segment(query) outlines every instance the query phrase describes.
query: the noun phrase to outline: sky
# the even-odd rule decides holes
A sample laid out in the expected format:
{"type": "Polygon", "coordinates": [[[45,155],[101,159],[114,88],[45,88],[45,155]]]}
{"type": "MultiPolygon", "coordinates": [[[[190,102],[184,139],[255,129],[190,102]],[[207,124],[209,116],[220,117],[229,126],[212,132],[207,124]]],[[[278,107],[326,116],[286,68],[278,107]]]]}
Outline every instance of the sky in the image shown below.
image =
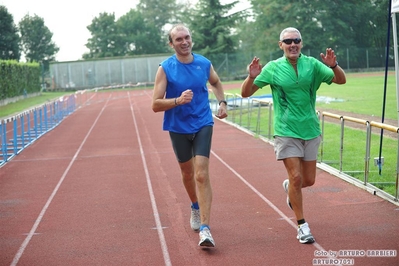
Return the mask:
{"type": "MultiPolygon", "coordinates": [[[[56,61],[73,61],[81,59],[82,55],[88,51],[85,45],[91,36],[86,27],[91,24],[93,19],[103,12],[115,14],[116,19],[125,14],[131,9],[135,9],[140,0],[108,0],[103,1],[99,0],[61,0],[57,1],[53,0],[0,0],[0,4],[6,7],[9,13],[13,16],[14,22],[17,25],[22,18],[28,13],[30,17],[36,15],[43,18],[45,25],[53,34],[52,39],[60,49],[56,56],[56,61]]],[[[240,2],[238,9],[243,9],[249,6],[248,0],[240,2]]],[[[234,0],[221,0],[222,4],[230,3],[234,0]]]]}

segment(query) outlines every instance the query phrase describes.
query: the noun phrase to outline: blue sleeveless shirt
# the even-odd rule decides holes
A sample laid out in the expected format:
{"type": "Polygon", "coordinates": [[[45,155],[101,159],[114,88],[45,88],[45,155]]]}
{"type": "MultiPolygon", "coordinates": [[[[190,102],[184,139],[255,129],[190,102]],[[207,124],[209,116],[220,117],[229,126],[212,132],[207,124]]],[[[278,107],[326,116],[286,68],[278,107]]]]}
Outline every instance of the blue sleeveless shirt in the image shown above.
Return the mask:
{"type": "Polygon", "coordinates": [[[163,130],[184,134],[190,134],[197,133],[203,126],[212,126],[214,123],[212,113],[209,102],[209,97],[207,85],[210,73],[211,62],[203,56],[197,54],[193,54],[193,62],[186,64],[179,62],[175,54],[172,56],[160,63],[166,75],[167,81],[166,95],[165,98],[175,98],[180,96],[182,92],[188,89],[192,90],[193,94],[193,98],[191,102],[186,104],[180,105],[165,111],[164,113],[163,130]]]}

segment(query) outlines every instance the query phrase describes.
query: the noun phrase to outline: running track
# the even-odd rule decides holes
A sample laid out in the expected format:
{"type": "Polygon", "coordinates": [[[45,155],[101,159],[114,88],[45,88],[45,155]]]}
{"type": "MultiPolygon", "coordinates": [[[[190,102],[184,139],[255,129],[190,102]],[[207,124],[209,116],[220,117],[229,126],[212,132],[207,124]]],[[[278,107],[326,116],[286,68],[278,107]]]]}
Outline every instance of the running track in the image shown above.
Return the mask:
{"type": "Polygon", "coordinates": [[[81,108],[65,119],[59,126],[39,139],[0,169],[0,265],[214,265],[312,265],[315,259],[334,259],[324,254],[348,250],[363,252],[379,250],[396,252],[394,257],[372,257],[362,254],[337,257],[351,259],[355,265],[399,265],[399,207],[318,169],[316,184],[304,192],[306,216],[317,242],[310,245],[299,244],[296,238],[295,220],[292,211],[286,206],[286,195],[281,185],[287,174],[281,162],[276,162],[272,145],[216,119],[210,165],[210,171],[214,195],[211,220],[211,229],[217,246],[214,250],[197,248],[198,234],[190,230],[189,221],[190,205],[182,184],[167,132],[162,131],[163,113],[153,113],[150,107],[152,90],[141,91],[122,91],[110,93],[102,101],[81,108]]]}

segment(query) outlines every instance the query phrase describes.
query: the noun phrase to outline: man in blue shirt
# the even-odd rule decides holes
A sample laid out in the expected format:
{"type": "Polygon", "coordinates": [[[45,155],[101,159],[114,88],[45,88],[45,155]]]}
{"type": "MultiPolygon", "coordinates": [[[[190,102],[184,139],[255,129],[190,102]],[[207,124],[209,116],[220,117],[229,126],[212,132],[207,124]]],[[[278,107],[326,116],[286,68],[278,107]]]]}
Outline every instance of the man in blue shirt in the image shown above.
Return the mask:
{"type": "Polygon", "coordinates": [[[209,228],[212,194],[212,190],[209,175],[209,160],[213,127],[213,118],[209,103],[207,81],[211,86],[212,90],[219,102],[219,108],[216,117],[221,119],[227,117],[227,104],[224,98],[224,92],[221,82],[210,61],[206,58],[200,55],[192,53],[192,42],[190,30],[181,23],[172,27],[169,33],[169,45],[175,50],[175,54],[161,63],[158,69],[155,80],[152,105],[153,112],[164,112],[163,130],[169,131],[169,133],[174,151],[180,167],[184,186],[191,201],[191,210],[190,225],[192,229],[199,232],[200,241],[198,245],[205,247],[214,247],[215,243],[209,228]]]}

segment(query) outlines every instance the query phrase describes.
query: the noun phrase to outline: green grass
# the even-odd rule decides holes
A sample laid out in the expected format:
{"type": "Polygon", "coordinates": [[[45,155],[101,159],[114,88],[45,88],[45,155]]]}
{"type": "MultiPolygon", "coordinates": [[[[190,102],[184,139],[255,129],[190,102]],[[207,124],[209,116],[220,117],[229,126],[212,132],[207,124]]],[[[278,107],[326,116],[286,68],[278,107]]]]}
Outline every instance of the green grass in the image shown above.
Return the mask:
{"type": "MultiPolygon", "coordinates": [[[[324,103],[317,103],[317,107],[327,108],[339,111],[343,111],[366,115],[371,117],[375,116],[382,117],[382,113],[384,94],[384,74],[376,75],[375,73],[363,74],[360,78],[358,74],[347,74],[347,83],[343,85],[338,85],[334,84],[330,85],[323,84],[318,91],[318,96],[325,96],[345,100],[342,102],[332,102],[328,104],[324,103]]],[[[387,78],[386,95],[385,118],[396,120],[398,118],[396,90],[396,79],[392,72],[387,78]]]]}
{"type": "Polygon", "coordinates": [[[42,92],[40,96],[36,96],[17,101],[17,102],[6,104],[8,105],[0,106],[0,118],[5,118],[19,113],[23,111],[56,99],[62,96],[68,94],[72,94],[69,92],[70,93],[64,92],[42,92]]]}

